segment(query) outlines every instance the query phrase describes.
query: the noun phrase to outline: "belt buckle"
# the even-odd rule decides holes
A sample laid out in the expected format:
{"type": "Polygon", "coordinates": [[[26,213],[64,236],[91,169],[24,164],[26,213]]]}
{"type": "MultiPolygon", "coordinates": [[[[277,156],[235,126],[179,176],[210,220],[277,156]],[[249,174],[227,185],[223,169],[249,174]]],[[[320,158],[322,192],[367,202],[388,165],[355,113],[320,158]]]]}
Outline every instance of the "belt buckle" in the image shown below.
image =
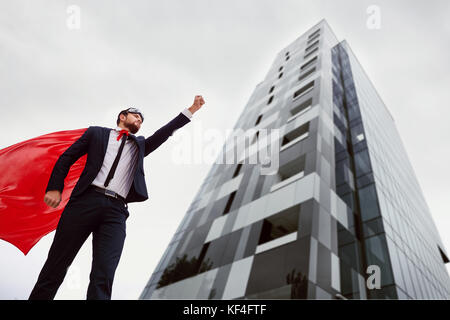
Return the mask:
{"type": "Polygon", "coordinates": [[[112,197],[117,198],[117,194],[113,191],[106,189],[105,190],[105,195],[112,197]]]}

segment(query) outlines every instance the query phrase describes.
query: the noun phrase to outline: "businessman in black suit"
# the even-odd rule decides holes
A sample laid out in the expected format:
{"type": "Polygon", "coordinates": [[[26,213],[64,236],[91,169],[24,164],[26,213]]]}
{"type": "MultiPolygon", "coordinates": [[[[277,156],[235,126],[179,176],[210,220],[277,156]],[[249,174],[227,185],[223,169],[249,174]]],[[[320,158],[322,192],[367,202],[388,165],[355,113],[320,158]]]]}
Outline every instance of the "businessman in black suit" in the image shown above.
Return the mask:
{"type": "Polygon", "coordinates": [[[126,232],[126,220],[129,215],[127,203],[145,201],[148,197],[144,176],[143,158],[159,147],[163,143],[178,129],[190,122],[190,118],[204,103],[202,96],[196,96],[193,105],[186,109],[147,139],[142,136],[135,136],[144,120],[143,113],[133,107],[119,112],[116,129],[92,126],[58,158],[51,174],[44,199],[47,205],[56,208],[61,201],[61,194],[64,187],[64,180],[71,166],[83,155],[87,154],[86,165],[61,215],[48,256],[29,298],[31,300],[53,299],[66,274],[68,268],[88,236],[93,233],[93,257],[87,299],[110,299],[114,276],[123,248],[126,232]]]}

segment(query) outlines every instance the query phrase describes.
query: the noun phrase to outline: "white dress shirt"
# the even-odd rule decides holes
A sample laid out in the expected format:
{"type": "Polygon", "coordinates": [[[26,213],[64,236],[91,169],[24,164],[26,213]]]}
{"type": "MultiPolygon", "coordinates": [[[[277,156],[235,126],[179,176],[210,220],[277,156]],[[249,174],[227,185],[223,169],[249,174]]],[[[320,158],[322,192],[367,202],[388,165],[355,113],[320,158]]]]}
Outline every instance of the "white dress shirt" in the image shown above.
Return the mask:
{"type": "MultiPolygon", "coordinates": [[[[126,198],[133,182],[134,175],[137,165],[138,147],[133,139],[129,137],[126,141],[113,178],[110,181],[107,189],[115,192],[124,198],[126,198]]],[[[94,185],[101,188],[105,188],[104,184],[114,161],[116,157],[121,143],[121,139],[117,142],[117,138],[122,128],[117,127],[110,132],[107,148],[101,169],[92,183],[94,185]]],[[[192,117],[192,113],[187,109],[185,109],[181,112],[190,119],[192,117]]]]}

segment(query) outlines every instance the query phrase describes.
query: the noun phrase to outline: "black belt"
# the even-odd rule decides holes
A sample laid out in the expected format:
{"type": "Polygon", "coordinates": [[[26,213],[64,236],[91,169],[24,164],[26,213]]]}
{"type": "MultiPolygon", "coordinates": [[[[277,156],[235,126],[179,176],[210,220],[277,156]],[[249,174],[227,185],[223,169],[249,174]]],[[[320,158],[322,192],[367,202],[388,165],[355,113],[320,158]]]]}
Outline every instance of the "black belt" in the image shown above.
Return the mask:
{"type": "Polygon", "coordinates": [[[125,198],[124,198],[118,194],[116,192],[99,187],[92,185],[90,186],[96,191],[100,193],[110,197],[119,199],[125,202],[125,198]]]}

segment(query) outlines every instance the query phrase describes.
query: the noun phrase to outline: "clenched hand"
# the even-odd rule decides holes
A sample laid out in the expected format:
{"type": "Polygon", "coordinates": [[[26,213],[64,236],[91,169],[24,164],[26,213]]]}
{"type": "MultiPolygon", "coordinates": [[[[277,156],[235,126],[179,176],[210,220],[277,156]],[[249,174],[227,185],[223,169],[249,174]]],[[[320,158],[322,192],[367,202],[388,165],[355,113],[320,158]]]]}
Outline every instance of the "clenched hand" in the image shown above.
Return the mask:
{"type": "Polygon", "coordinates": [[[44,197],[44,202],[49,206],[55,208],[60,204],[61,200],[61,192],[57,190],[53,190],[47,192],[44,197]]]}
{"type": "Polygon", "coordinates": [[[205,102],[202,96],[200,95],[196,95],[194,101],[194,102],[191,107],[188,108],[189,111],[193,114],[198,110],[201,108],[201,107],[205,102]]]}

